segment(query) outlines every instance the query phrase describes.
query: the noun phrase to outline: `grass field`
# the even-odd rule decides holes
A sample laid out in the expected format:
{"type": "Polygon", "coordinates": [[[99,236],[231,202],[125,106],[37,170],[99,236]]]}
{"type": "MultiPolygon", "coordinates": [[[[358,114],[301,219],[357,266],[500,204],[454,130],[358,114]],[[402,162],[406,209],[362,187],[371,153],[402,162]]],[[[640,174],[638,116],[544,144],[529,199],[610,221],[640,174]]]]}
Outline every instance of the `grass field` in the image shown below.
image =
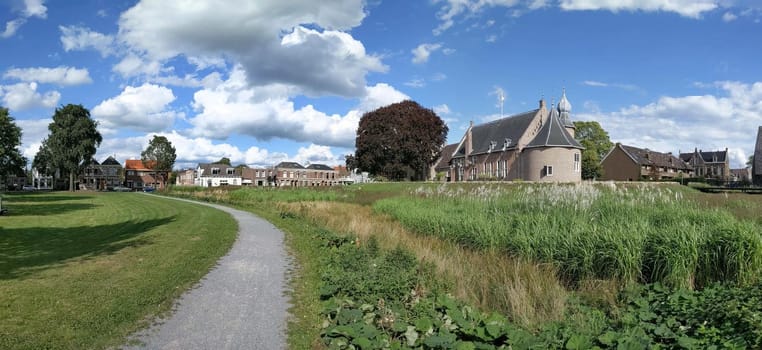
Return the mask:
{"type": "Polygon", "coordinates": [[[98,349],[121,345],[129,334],[147,325],[153,317],[169,310],[175,298],[199,280],[231,246],[235,239],[237,227],[235,221],[225,213],[207,208],[154,196],[132,193],[32,193],[4,195],[3,205],[11,210],[11,215],[0,217],[0,349],[98,349]]]}

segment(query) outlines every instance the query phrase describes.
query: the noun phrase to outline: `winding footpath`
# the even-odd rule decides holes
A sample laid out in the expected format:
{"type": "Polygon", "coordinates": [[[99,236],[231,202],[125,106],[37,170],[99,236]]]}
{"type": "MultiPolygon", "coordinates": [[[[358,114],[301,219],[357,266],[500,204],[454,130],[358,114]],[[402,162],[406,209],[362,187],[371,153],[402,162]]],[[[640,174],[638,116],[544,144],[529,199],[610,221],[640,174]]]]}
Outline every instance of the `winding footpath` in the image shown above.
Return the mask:
{"type": "Polygon", "coordinates": [[[287,270],[291,262],[284,250],[284,234],[268,222],[250,213],[214,204],[170,198],[205,205],[227,212],[237,220],[239,228],[237,239],[230,251],[218,263],[194,288],[188,291],[176,302],[173,313],[166,319],[161,319],[154,325],[133,335],[125,349],[286,349],[286,323],[289,300],[285,294],[287,290],[287,270]]]}

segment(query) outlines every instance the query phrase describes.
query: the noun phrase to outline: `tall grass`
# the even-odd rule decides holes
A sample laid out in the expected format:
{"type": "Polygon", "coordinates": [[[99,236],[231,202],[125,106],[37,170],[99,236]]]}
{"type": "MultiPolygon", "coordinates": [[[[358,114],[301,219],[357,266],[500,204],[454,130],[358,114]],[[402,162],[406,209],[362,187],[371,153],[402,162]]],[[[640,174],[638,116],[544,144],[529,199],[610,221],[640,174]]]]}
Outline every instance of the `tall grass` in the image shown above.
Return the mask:
{"type": "Polygon", "coordinates": [[[390,215],[407,227],[421,234],[433,235],[475,249],[496,249],[515,256],[555,265],[560,277],[570,285],[586,279],[616,279],[625,281],[660,282],[677,287],[700,287],[715,281],[731,282],[745,285],[759,280],[762,263],[762,239],[759,226],[747,221],[739,221],[726,211],[700,208],[694,202],[685,200],[681,191],[662,186],[618,186],[613,184],[603,185],[521,185],[511,187],[488,185],[467,189],[456,186],[422,187],[405,196],[379,200],[373,205],[376,211],[390,215]]]}

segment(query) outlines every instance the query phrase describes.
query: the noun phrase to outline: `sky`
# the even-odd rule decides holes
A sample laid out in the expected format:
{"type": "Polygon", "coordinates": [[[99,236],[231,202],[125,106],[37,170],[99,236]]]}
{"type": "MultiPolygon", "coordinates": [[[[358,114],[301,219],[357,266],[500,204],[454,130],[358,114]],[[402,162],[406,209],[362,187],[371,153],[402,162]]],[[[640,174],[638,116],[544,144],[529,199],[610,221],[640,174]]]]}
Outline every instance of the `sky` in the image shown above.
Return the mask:
{"type": "Polygon", "coordinates": [[[31,164],[57,107],[79,103],[88,109],[104,139],[95,158],[138,159],[153,135],[165,135],[177,149],[176,169],[228,157],[233,163],[267,167],[282,161],[339,165],[354,151],[357,124],[364,113],[408,98],[434,110],[449,126],[448,143],[458,142],[470,121],[480,123],[537,108],[539,99],[554,103],[564,91],[572,105],[572,121],[598,121],[613,141],[662,152],[728,149],[732,167],[743,167],[753,149],[762,113],[762,0],[444,0],[422,1],[337,0],[329,1],[299,0],[77,0],[0,0],[0,106],[8,108],[23,132],[21,149],[31,164]]]}

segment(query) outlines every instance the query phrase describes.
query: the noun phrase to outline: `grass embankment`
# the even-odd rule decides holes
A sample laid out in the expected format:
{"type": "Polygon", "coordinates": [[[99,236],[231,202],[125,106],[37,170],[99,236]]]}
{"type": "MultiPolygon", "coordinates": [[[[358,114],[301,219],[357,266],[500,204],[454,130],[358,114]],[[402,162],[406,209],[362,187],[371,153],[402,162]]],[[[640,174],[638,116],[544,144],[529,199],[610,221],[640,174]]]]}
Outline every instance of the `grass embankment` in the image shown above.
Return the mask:
{"type": "Polygon", "coordinates": [[[482,186],[467,192],[458,187],[423,188],[410,195],[380,200],[373,205],[377,211],[388,214],[415,232],[436,237],[478,250],[497,250],[533,261],[553,263],[561,279],[572,285],[587,279],[612,279],[650,283],[660,282],[673,287],[699,288],[715,282],[727,282],[748,285],[758,282],[762,271],[762,237],[759,224],[746,220],[739,220],[725,210],[703,208],[683,197],[683,188],[660,186],[618,187],[613,184],[609,186],[527,185],[507,188],[503,186],[482,186]]]}
{"type": "Polygon", "coordinates": [[[95,349],[121,345],[128,335],[145,326],[155,316],[169,310],[174,300],[206,274],[219,258],[227,252],[235,240],[237,225],[229,215],[217,210],[153,196],[131,193],[36,193],[5,195],[3,205],[11,210],[11,215],[0,217],[0,349],[95,349]]]}

